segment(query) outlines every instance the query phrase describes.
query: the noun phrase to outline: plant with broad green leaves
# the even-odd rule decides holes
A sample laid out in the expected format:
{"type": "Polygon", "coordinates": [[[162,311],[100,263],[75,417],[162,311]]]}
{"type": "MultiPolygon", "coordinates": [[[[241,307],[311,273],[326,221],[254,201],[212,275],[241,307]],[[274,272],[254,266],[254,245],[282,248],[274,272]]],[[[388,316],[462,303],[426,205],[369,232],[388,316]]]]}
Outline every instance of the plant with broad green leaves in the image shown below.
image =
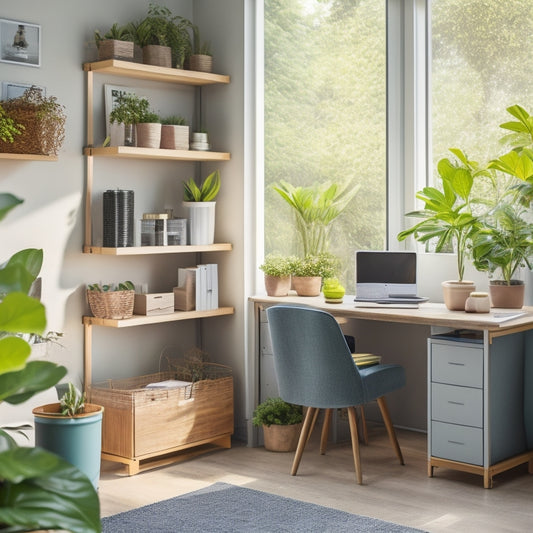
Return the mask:
{"type": "Polygon", "coordinates": [[[86,395],[79,390],[73,383],[68,383],[68,389],[61,398],[60,403],[61,415],[71,417],[84,411],[86,399],[86,395]]]}
{"type": "Polygon", "coordinates": [[[483,200],[473,199],[471,193],[475,178],[482,176],[494,179],[493,175],[486,169],[481,167],[475,162],[469,160],[461,150],[454,148],[449,150],[457,157],[458,162],[452,162],[447,157],[440,160],[437,167],[442,186],[442,191],[435,187],[427,187],[416,193],[416,198],[425,202],[424,209],[410,212],[405,216],[422,219],[412,227],[399,233],[397,238],[401,242],[411,235],[421,243],[427,243],[436,238],[435,252],[440,252],[455,249],[457,256],[457,264],[458,280],[463,281],[465,264],[470,252],[471,239],[479,227],[478,215],[474,214],[472,208],[474,204],[482,204],[483,200]]]}
{"type": "MultiPolygon", "coordinates": [[[[0,429],[0,531],[65,530],[78,533],[99,533],[101,529],[99,499],[92,482],[80,470],[56,455],[38,447],[33,448],[19,446],[6,430],[0,429]]],[[[27,294],[41,269],[43,250],[27,249],[14,254],[7,262],[0,266],[0,333],[0,400],[13,405],[21,404],[37,393],[51,388],[66,375],[67,368],[47,361],[27,361],[31,351],[30,345],[20,334],[32,334],[43,335],[46,325],[46,314],[43,304],[27,294]]],[[[22,200],[13,195],[0,192],[0,221],[22,200]]]]}
{"type": "Polygon", "coordinates": [[[189,202],[209,202],[214,201],[220,189],[220,174],[218,169],[207,176],[200,186],[198,186],[192,177],[188,181],[184,182],[184,201],[189,202]]]}
{"type": "Polygon", "coordinates": [[[291,404],[278,397],[276,398],[269,398],[257,406],[254,411],[252,421],[253,425],[258,427],[263,425],[267,426],[276,425],[289,425],[301,423],[303,419],[303,410],[301,406],[291,404]]]}
{"type": "Polygon", "coordinates": [[[274,184],[273,188],[294,210],[297,230],[300,236],[303,252],[303,256],[319,254],[328,250],[329,245],[328,241],[332,223],[345,209],[361,187],[357,185],[350,189],[342,187],[335,183],[327,183],[306,187],[296,187],[281,179],[279,184],[274,184]]]}

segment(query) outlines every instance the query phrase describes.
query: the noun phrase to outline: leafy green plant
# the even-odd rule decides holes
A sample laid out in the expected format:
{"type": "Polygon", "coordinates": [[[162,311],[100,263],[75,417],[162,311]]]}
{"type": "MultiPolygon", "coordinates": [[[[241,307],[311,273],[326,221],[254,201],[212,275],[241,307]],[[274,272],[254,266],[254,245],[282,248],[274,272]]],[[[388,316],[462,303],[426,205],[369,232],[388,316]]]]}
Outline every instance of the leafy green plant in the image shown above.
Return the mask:
{"type": "MultiPolygon", "coordinates": [[[[34,448],[20,447],[4,429],[0,430],[0,531],[68,530],[76,533],[101,532],[101,527],[98,495],[89,479],[77,468],[55,455],[38,447],[34,448]]],[[[30,345],[20,334],[34,334],[43,335],[46,325],[46,314],[43,304],[27,294],[38,274],[42,261],[42,250],[21,250],[0,267],[0,276],[2,280],[2,294],[0,304],[0,332],[4,335],[0,339],[0,400],[15,405],[23,403],[38,392],[46,390],[58,383],[66,374],[66,368],[47,361],[27,361],[31,351],[30,345]]],[[[0,221],[22,200],[10,194],[0,193],[0,221]]]]}
{"type": "Polygon", "coordinates": [[[136,124],[140,122],[142,118],[146,116],[149,111],[149,103],[147,99],[131,93],[125,93],[119,95],[116,99],[116,104],[110,113],[109,119],[111,123],[128,124],[136,124]]]}
{"type": "Polygon", "coordinates": [[[182,125],[186,125],[186,121],[184,117],[177,115],[172,115],[161,119],[161,123],[164,125],[176,125],[180,126],[182,125]]]}
{"type": "Polygon", "coordinates": [[[22,134],[23,130],[25,129],[23,125],[17,123],[14,119],[10,117],[4,109],[0,103],[0,139],[5,142],[13,143],[15,139],[15,136],[22,134]]]}
{"type": "Polygon", "coordinates": [[[85,393],[82,393],[74,384],[69,382],[68,385],[68,389],[60,399],[60,403],[61,415],[71,417],[84,411],[86,399],[85,393]]]}
{"type": "Polygon", "coordinates": [[[296,258],[291,257],[287,257],[275,254],[270,254],[265,257],[264,263],[258,267],[263,271],[265,275],[276,277],[283,277],[291,275],[292,263],[296,258]]]}
{"type": "Polygon", "coordinates": [[[133,41],[133,37],[130,30],[132,29],[127,25],[119,25],[118,23],[114,23],[109,29],[109,30],[102,35],[98,28],[94,33],[95,41],[98,48],[103,40],[109,39],[129,42],[133,41]]]}
{"type": "Polygon", "coordinates": [[[117,284],[108,284],[100,285],[99,283],[89,284],[88,289],[93,291],[104,292],[122,291],[129,290],[135,290],[135,287],[132,281],[125,281],[117,284]]]}
{"type": "Polygon", "coordinates": [[[336,276],[340,265],[340,260],[330,253],[323,253],[315,255],[309,255],[304,258],[296,257],[292,257],[290,260],[290,271],[293,276],[302,277],[321,277],[325,279],[331,278],[336,276]]]}
{"type": "Polygon", "coordinates": [[[492,178],[491,174],[475,162],[469,160],[461,150],[453,148],[449,150],[458,158],[459,162],[452,162],[447,157],[440,160],[437,167],[442,187],[442,191],[435,187],[427,187],[416,193],[416,198],[425,202],[424,209],[407,213],[405,216],[424,219],[410,228],[399,233],[397,238],[401,242],[411,235],[421,243],[427,243],[436,238],[435,252],[449,251],[455,248],[457,255],[457,262],[458,280],[463,281],[465,264],[470,252],[471,239],[479,228],[478,218],[473,212],[472,206],[477,203],[481,204],[482,200],[473,200],[471,193],[475,178],[481,176],[492,178]]]}
{"type": "Polygon", "coordinates": [[[300,236],[304,256],[315,255],[327,251],[329,244],[328,240],[332,222],[343,212],[361,187],[357,185],[350,189],[342,187],[335,183],[328,183],[307,187],[296,187],[281,179],[279,184],[274,184],[273,188],[294,210],[297,230],[300,236]]]}
{"type": "Polygon", "coordinates": [[[154,112],[148,111],[146,113],[142,114],[139,118],[138,123],[161,123],[161,120],[158,114],[154,112]]]}
{"type": "Polygon", "coordinates": [[[220,189],[220,174],[218,170],[216,170],[205,178],[200,187],[196,183],[194,179],[190,178],[188,181],[184,182],[184,201],[189,202],[207,202],[214,201],[220,189]]]}
{"type": "Polygon", "coordinates": [[[270,398],[258,405],[253,414],[252,422],[254,426],[289,425],[301,423],[303,419],[303,410],[301,406],[288,403],[279,398],[270,398]]]}

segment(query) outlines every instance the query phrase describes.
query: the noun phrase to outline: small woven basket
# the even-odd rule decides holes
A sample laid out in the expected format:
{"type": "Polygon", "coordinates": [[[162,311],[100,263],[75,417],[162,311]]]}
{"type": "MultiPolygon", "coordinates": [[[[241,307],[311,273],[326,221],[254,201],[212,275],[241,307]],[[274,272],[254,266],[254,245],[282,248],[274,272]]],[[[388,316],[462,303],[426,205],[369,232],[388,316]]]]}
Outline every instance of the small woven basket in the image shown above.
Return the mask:
{"type": "Polygon", "coordinates": [[[135,290],[116,291],[102,292],[94,290],[87,290],[87,298],[91,311],[95,317],[109,319],[124,319],[132,317],[133,313],[135,290]]]}
{"type": "Polygon", "coordinates": [[[194,54],[190,56],[189,61],[190,70],[209,73],[212,72],[212,64],[213,60],[212,56],[200,54],[194,54]]]}

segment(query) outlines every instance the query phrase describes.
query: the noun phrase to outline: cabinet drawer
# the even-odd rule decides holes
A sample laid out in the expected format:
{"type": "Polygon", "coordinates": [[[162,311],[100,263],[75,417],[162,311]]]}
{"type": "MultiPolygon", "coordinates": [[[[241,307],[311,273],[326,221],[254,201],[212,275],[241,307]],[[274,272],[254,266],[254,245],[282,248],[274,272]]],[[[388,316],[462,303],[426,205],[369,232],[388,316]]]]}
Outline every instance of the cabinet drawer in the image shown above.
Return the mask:
{"type": "Polygon", "coordinates": [[[471,388],[437,383],[431,383],[431,416],[433,420],[483,428],[483,402],[482,389],[471,388]]]}
{"type": "Polygon", "coordinates": [[[431,456],[456,461],[482,466],[483,464],[483,433],[481,429],[433,421],[431,424],[431,456]]]}
{"type": "Polygon", "coordinates": [[[432,381],[437,382],[464,386],[482,388],[483,384],[483,347],[474,347],[459,343],[449,344],[431,343],[431,377],[432,381]]]}

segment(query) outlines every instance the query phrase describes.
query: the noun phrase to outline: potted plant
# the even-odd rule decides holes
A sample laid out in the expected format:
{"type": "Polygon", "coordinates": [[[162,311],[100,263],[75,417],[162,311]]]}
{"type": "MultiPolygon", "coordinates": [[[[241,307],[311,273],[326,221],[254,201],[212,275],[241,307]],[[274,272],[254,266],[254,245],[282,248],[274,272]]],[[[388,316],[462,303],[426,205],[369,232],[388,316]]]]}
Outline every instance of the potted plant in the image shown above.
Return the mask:
{"type": "MultiPolygon", "coordinates": [[[[96,532],[101,531],[99,499],[96,490],[88,478],[76,467],[59,457],[39,447],[22,447],[4,430],[0,428],[0,498],[2,502],[0,509],[0,529],[25,530],[62,530],[96,532]]],[[[46,323],[46,313],[43,304],[28,295],[31,285],[37,277],[42,259],[42,250],[22,250],[0,267],[0,283],[3,296],[0,306],[0,331],[5,334],[0,341],[0,364],[3,371],[0,375],[0,400],[15,405],[23,403],[39,392],[54,386],[66,375],[67,368],[47,361],[27,361],[31,351],[29,343],[22,338],[22,334],[43,334],[46,323]]],[[[22,200],[10,194],[0,192],[0,220],[22,200]]]]}
{"type": "Polygon", "coordinates": [[[330,233],[333,221],[343,212],[361,187],[357,185],[349,189],[336,184],[328,182],[307,187],[296,187],[285,181],[281,180],[279,184],[274,184],[273,187],[294,211],[296,225],[301,241],[303,256],[319,254],[328,250],[330,233]]]}
{"type": "Polygon", "coordinates": [[[140,114],[136,127],[137,147],[154,148],[159,149],[161,144],[161,135],[162,129],[161,120],[158,114],[152,111],[147,110],[147,111],[140,114]]]}
{"type": "MultiPolygon", "coordinates": [[[[115,107],[110,112],[109,120],[111,124],[115,123],[124,125],[124,145],[129,146],[135,146],[136,142],[135,135],[135,127],[139,120],[149,112],[149,103],[147,99],[131,93],[125,93],[119,95],[116,99],[115,107]]],[[[111,139],[111,144],[116,146],[116,140],[111,139]]]]}
{"type": "Polygon", "coordinates": [[[190,146],[191,150],[206,151],[210,150],[210,146],[209,142],[208,133],[205,129],[201,128],[200,130],[192,133],[192,137],[190,146]]]}
{"type": "Polygon", "coordinates": [[[476,162],[470,161],[460,149],[450,149],[460,162],[456,163],[444,158],[438,162],[437,168],[442,187],[442,191],[435,187],[426,187],[415,196],[424,202],[424,209],[407,213],[405,216],[422,219],[412,227],[399,233],[398,240],[402,241],[411,235],[420,242],[426,244],[435,239],[435,251],[439,252],[456,250],[458,279],[442,282],[445,305],[451,310],[464,310],[464,305],[470,293],[476,289],[473,282],[464,280],[464,272],[466,261],[469,256],[471,241],[479,226],[478,218],[471,207],[478,202],[471,195],[475,178],[489,175],[486,169],[480,167],[476,162]]]}
{"type": "Polygon", "coordinates": [[[7,140],[0,136],[0,152],[10,153],[56,155],[63,144],[65,136],[65,124],[66,118],[63,107],[54,96],[45,97],[40,88],[33,86],[24,92],[22,96],[1,102],[4,112],[2,121],[6,132],[14,133],[13,127],[22,131],[13,138],[6,134],[7,140]],[[7,118],[14,121],[9,127],[7,118]]]}
{"type": "Polygon", "coordinates": [[[58,402],[37,407],[33,409],[35,425],[35,444],[62,457],[85,473],[96,489],[98,488],[100,473],[103,407],[86,402],[85,394],[75,387],[72,383],[68,383],[66,391],[58,402]]]}
{"type": "Polygon", "coordinates": [[[140,23],[130,23],[130,30],[136,41],[143,51],[143,63],[159,66],[183,68],[183,64],[186,58],[190,53],[190,41],[188,30],[191,24],[187,19],[177,16],[173,16],[171,11],[166,7],[150,2],[147,16],[140,23]]]}
{"type": "Polygon", "coordinates": [[[127,24],[122,26],[115,22],[106,33],[102,35],[98,29],[94,32],[95,41],[98,52],[98,60],[115,59],[133,61],[134,57],[134,48],[133,37],[127,24]]]}
{"type": "Polygon", "coordinates": [[[274,254],[270,254],[265,257],[263,264],[259,267],[264,273],[264,278],[265,288],[268,296],[272,296],[276,297],[283,296],[287,296],[291,286],[291,264],[292,258],[274,254]]]}
{"type": "Polygon", "coordinates": [[[210,42],[206,41],[202,42],[200,38],[200,33],[198,25],[192,25],[193,38],[192,53],[189,58],[189,66],[190,70],[204,72],[212,72],[212,56],[210,42]]]}
{"type": "Polygon", "coordinates": [[[110,319],[123,319],[130,318],[133,314],[135,287],[131,281],[125,281],[117,284],[109,284],[101,285],[97,283],[88,285],[87,293],[87,297],[91,311],[95,317],[110,319]]]}
{"type": "Polygon", "coordinates": [[[25,127],[21,124],[17,124],[14,119],[9,116],[4,109],[0,103],[0,140],[6,143],[13,143],[17,135],[21,135],[25,127]]]}
{"type": "Polygon", "coordinates": [[[295,257],[290,260],[290,269],[292,277],[292,286],[299,296],[319,296],[323,280],[334,277],[339,265],[339,260],[331,254],[327,253],[322,253],[315,255],[308,255],[304,258],[295,257]]]}
{"type": "Polygon", "coordinates": [[[301,431],[303,418],[303,411],[302,407],[288,403],[279,398],[270,398],[258,405],[253,414],[252,422],[254,426],[263,428],[265,449],[277,452],[287,452],[295,450],[298,442],[299,435],[301,431]]]}
{"type": "Polygon", "coordinates": [[[189,126],[186,125],[186,121],[182,116],[172,115],[162,119],[161,144],[161,148],[165,149],[184,150],[189,150],[189,126]]]}
{"type": "Polygon", "coordinates": [[[191,245],[208,245],[214,243],[215,216],[215,208],[216,204],[215,199],[220,189],[220,174],[218,169],[207,176],[199,187],[193,178],[190,179],[184,183],[184,190],[183,205],[189,209],[189,225],[190,237],[189,241],[191,245]]]}

